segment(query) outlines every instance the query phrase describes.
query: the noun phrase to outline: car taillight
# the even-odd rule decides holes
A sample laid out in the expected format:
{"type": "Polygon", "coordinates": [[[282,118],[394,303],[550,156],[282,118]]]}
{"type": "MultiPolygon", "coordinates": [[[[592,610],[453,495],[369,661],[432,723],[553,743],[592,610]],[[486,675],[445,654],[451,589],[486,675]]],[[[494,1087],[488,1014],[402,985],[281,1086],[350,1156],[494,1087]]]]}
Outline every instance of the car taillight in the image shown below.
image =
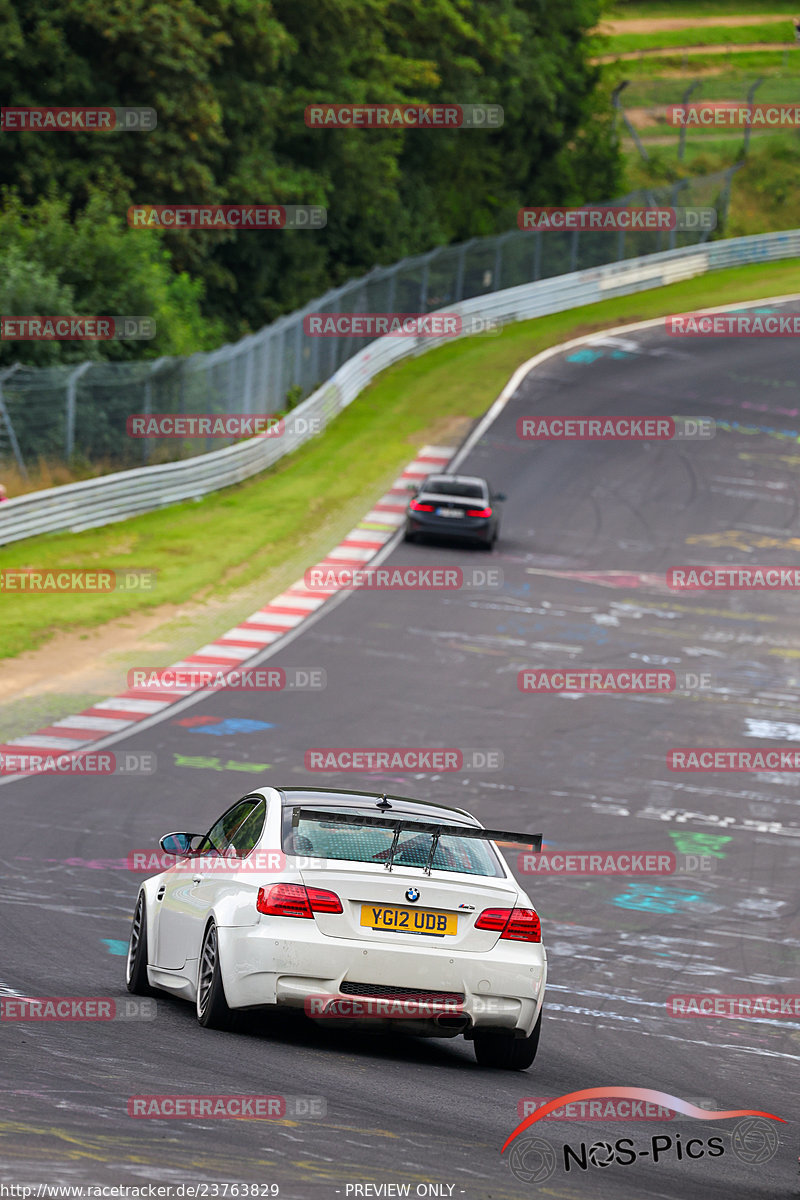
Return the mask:
{"type": "Polygon", "coordinates": [[[421,503],[416,500],[411,500],[409,506],[410,510],[417,512],[434,512],[436,506],[421,503]]]}
{"type": "Polygon", "coordinates": [[[305,887],[301,885],[287,884],[276,884],[267,889],[263,888],[259,889],[256,907],[258,911],[266,915],[276,915],[306,918],[312,918],[311,908],[305,887]]]}
{"type": "Polygon", "coordinates": [[[342,905],[338,896],[335,892],[327,890],[315,888],[306,888],[312,912],[335,913],[343,913],[342,905]]]}
{"type": "Polygon", "coordinates": [[[487,518],[492,515],[492,510],[490,506],[482,509],[468,509],[466,516],[487,518]]]}
{"type": "Polygon", "coordinates": [[[483,911],[475,924],[475,928],[490,930],[500,932],[500,939],[541,942],[541,928],[539,916],[533,909],[515,908],[513,909],[488,909],[483,911]]]}
{"type": "Polygon", "coordinates": [[[268,889],[259,888],[256,907],[259,912],[266,915],[276,915],[300,918],[312,918],[313,912],[339,913],[343,911],[339,897],[332,891],[293,884],[275,884],[268,889]]]}

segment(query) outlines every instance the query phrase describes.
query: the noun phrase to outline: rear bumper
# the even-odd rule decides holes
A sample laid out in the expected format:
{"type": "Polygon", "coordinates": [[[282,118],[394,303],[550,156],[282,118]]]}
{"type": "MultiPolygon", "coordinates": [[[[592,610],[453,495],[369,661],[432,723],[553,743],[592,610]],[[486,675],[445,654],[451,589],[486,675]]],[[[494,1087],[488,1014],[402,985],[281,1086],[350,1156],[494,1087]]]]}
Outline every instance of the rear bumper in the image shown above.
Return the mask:
{"type": "Polygon", "coordinates": [[[406,520],[406,533],[470,540],[490,541],[493,535],[493,523],[491,518],[468,518],[462,519],[427,517],[421,519],[409,516],[406,520]]]}
{"type": "Polygon", "coordinates": [[[232,1009],[276,1005],[304,1009],[311,1015],[321,1016],[327,1001],[342,1000],[344,1013],[335,1018],[339,1024],[399,1027],[421,1034],[446,1037],[476,1029],[503,1029],[522,1037],[530,1034],[538,1017],[546,985],[546,954],[542,944],[499,942],[493,950],[478,957],[466,952],[421,945],[385,944],[366,947],[363,940],[323,937],[311,922],[295,921],[291,941],[279,936],[287,922],[280,918],[257,926],[219,928],[219,948],[226,998],[232,1009]],[[388,1010],[386,1004],[356,1007],[363,995],[341,992],[342,982],[379,987],[417,988],[464,995],[459,1005],[426,1001],[423,1017],[408,1017],[407,1007],[395,1005],[388,1010]]]}

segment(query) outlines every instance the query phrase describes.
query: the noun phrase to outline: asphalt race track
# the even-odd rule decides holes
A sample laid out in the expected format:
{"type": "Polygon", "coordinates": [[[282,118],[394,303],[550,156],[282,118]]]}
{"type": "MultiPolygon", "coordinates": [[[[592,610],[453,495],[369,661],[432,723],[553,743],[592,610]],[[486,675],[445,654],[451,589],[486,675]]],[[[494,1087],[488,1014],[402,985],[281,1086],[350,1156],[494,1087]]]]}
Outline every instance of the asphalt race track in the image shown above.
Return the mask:
{"type": "Polygon", "coordinates": [[[2,995],[126,997],[122,950],[140,877],[122,868],[125,856],[173,829],[205,830],[227,804],[263,782],[382,789],[468,806],[486,825],[542,831],[547,849],[695,853],[714,868],[658,877],[548,875],[524,880],[541,915],[551,965],[541,1045],[532,1070],[511,1074],[477,1067],[470,1043],[355,1035],[320,1029],[298,1015],[263,1022],[249,1016],[234,1034],[202,1031],[190,1006],[164,996],[152,1021],[3,1023],[0,1162],[5,1181],[85,1184],[276,1183],[287,1199],[403,1194],[364,1186],[410,1184],[410,1193],[501,1200],[512,1197],[751,1200],[797,1195],[799,1017],[677,1019],[666,1013],[673,993],[790,994],[800,991],[800,805],[796,773],[679,773],[666,767],[671,747],[795,747],[800,740],[800,624],[792,592],[670,592],[663,572],[684,563],[795,565],[800,557],[800,383],[790,340],[676,340],[650,328],[554,357],[530,375],[461,465],[508,493],[496,552],[399,544],[389,563],[502,569],[502,585],[447,592],[360,592],[335,603],[269,659],[271,665],[325,669],[323,692],[217,693],[117,742],[114,749],[154,751],[159,768],[150,778],[29,778],[1,787],[5,915],[0,962],[2,995]],[[648,1088],[724,1110],[760,1109],[787,1119],[761,1123],[777,1134],[777,1154],[755,1134],[733,1147],[734,1120],[544,1120],[529,1131],[554,1147],[556,1170],[543,1182],[517,1178],[499,1148],[518,1123],[522,1097],[556,1097],[598,1085],[648,1088]],[[562,415],[710,416],[721,423],[714,440],[531,444],[515,436],[519,416],[562,415]],[[523,667],[653,667],[705,675],[705,686],[670,695],[562,697],[521,693],[516,680],[523,667]],[[136,1120],[126,1115],[129,1096],[169,1093],[322,1097],[325,1116],[276,1121],[136,1120]],[[311,774],[303,764],[310,747],[443,747],[500,752],[504,766],[431,774],[311,774]],[[636,1163],[564,1168],[561,1146],[635,1142],[636,1163]],[[718,1136],[725,1153],[678,1159],[678,1133],[684,1141],[718,1136]],[[652,1137],[672,1137],[672,1148],[653,1160],[652,1137]],[[270,724],[264,729],[214,725],[241,718],[270,724]]]}

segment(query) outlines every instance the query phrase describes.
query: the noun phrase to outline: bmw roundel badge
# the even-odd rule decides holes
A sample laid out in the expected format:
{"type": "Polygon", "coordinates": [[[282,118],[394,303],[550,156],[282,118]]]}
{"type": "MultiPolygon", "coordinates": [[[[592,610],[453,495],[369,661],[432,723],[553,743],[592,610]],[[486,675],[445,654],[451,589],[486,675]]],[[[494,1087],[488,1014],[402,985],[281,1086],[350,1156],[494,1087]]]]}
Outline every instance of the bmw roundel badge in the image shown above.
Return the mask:
{"type": "Polygon", "coordinates": [[[419,890],[412,886],[407,889],[405,893],[406,899],[411,902],[416,902],[420,898],[420,894],[419,890]]]}

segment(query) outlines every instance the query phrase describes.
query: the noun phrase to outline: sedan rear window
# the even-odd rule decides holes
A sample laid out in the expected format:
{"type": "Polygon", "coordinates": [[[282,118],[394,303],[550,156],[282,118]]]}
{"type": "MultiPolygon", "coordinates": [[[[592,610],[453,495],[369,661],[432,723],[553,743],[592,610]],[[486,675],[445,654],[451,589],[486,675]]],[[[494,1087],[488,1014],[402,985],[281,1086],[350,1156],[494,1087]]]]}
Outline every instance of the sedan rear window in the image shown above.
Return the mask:
{"type": "Polygon", "coordinates": [[[481,484],[456,481],[440,478],[433,478],[426,481],[423,488],[424,493],[430,494],[445,495],[473,499],[483,499],[486,494],[481,484]]]}
{"type": "MultiPolygon", "coordinates": [[[[385,864],[389,861],[394,834],[393,828],[321,820],[302,817],[295,829],[292,823],[292,807],[285,807],[283,821],[283,850],[289,854],[355,862],[385,864]]],[[[500,862],[489,843],[478,839],[444,834],[439,840],[431,866],[432,870],[497,877],[504,875],[500,862]]],[[[433,835],[416,830],[401,831],[394,853],[393,863],[398,866],[426,867],[429,858],[433,835]]],[[[414,814],[397,814],[398,818],[406,815],[410,819],[438,824],[440,819],[414,814]]],[[[337,807],[330,812],[365,815],[363,809],[337,807]]],[[[315,808],[313,801],[307,801],[306,807],[315,808]]],[[[370,811],[369,816],[380,815],[370,811]]]]}

